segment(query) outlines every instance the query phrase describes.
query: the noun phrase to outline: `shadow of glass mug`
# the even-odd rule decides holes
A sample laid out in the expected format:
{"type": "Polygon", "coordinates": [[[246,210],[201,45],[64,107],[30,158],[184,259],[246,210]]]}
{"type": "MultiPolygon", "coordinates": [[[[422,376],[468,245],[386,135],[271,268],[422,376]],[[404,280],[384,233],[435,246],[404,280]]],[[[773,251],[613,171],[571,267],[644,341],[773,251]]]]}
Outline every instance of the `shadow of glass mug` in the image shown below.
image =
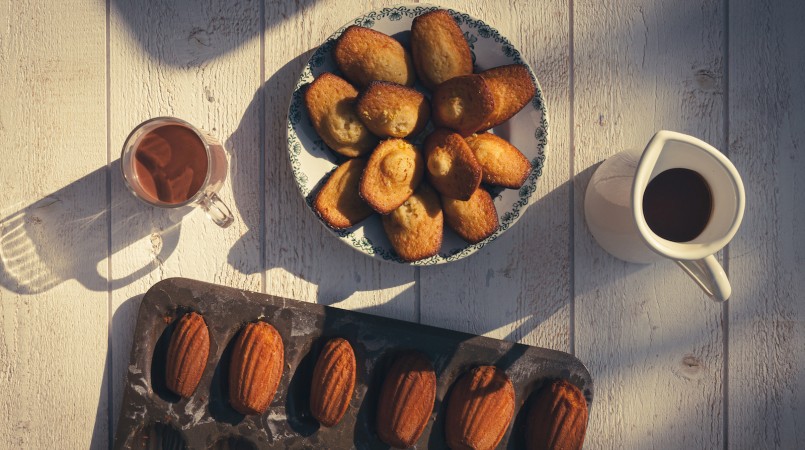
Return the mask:
{"type": "Polygon", "coordinates": [[[179,208],[185,206],[199,206],[213,222],[224,229],[234,222],[233,214],[217,195],[226,178],[227,162],[223,145],[215,137],[183,120],[171,117],[156,117],[139,124],[128,136],[123,147],[121,157],[121,168],[125,184],[135,197],[150,205],[162,208],[179,208]]]}
{"type": "Polygon", "coordinates": [[[124,186],[120,172],[108,168],[120,166],[116,159],[109,167],[105,165],[47,195],[29,200],[23,200],[0,211],[0,287],[25,296],[45,292],[70,279],[93,291],[113,290],[129,285],[152,272],[176,250],[180,236],[182,219],[192,208],[156,209],[119,190],[124,186]],[[130,265],[116,265],[114,271],[109,271],[106,259],[133,245],[150,253],[146,264],[129,271],[130,265]],[[113,193],[110,205],[106,196],[105,187],[110,178],[112,184],[120,195],[113,193]]]}
{"type": "Polygon", "coordinates": [[[731,294],[731,286],[726,274],[714,255],[730,242],[739,228],[745,209],[745,192],[741,177],[732,163],[714,147],[694,137],[676,132],[661,130],[654,135],[644,150],[629,150],[618,153],[604,161],[591,178],[585,194],[584,208],[587,225],[599,245],[615,257],[630,262],[646,264],[666,259],[674,260],[714,301],[726,301],[731,294]],[[684,238],[673,237],[664,230],[678,228],[690,230],[692,225],[693,233],[684,238]],[[699,225],[695,224],[697,212],[692,210],[694,204],[704,205],[704,219],[699,225]],[[692,186],[697,179],[703,181],[702,190],[698,191],[692,186]],[[690,173],[694,178],[673,178],[679,173],[690,173]],[[652,182],[667,179],[661,188],[652,182]],[[655,196],[656,189],[664,190],[655,196]]]}

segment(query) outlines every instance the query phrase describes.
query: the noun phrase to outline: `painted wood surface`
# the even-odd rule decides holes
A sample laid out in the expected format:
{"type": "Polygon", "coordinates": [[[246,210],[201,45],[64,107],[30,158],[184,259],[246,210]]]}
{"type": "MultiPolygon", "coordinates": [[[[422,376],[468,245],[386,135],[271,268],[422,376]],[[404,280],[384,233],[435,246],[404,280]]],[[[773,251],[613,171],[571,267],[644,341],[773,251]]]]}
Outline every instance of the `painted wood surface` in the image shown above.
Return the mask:
{"type": "Polygon", "coordinates": [[[738,0],[729,2],[729,156],[742,175],[747,195],[747,208],[742,228],[729,248],[729,270],[735,293],[728,306],[729,334],[727,439],[731,448],[805,449],[805,244],[805,82],[805,41],[801,28],[805,18],[805,3],[794,1],[756,1],[738,0]]]}
{"type": "Polygon", "coordinates": [[[625,263],[610,256],[595,243],[584,222],[583,203],[585,188],[597,163],[625,148],[644,147],[654,132],[663,128],[690,134],[723,148],[724,9],[721,1],[683,2],[645,0],[628,2],[579,0],[574,3],[574,128],[573,133],[575,182],[574,273],[576,355],[589,367],[596,384],[596,401],[590,413],[588,440],[590,448],[718,448],[722,446],[722,341],[723,335],[722,306],[709,301],[687,276],[670,261],[646,266],[625,263]]]}
{"type": "Polygon", "coordinates": [[[108,440],[108,399],[105,373],[108,317],[107,266],[108,223],[105,78],[106,68],[105,11],[103,5],[91,0],[62,4],[0,0],[0,143],[0,259],[0,448],[52,448],[56,437],[64,448],[106,447],[108,440]]]}
{"type": "Polygon", "coordinates": [[[339,26],[368,10],[398,3],[390,0],[356,4],[331,0],[216,2],[83,1],[44,5],[0,0],[0,139],[8,145],[0,148],[0,257],[0,448],[42,448],[57,440],[65,448],[107,448],[114,430],[139,300],[150,285],[166,277],[181,276],[573,352],[590,368],[597,386],[585,448],[802,448],[805,441],[805,304],[802,299],[805,222],[801,152],[805,114],[803,6],[794,1],[706,0],[702,2],[583,0],[532,2],[441,2],[489,22],[513,42],[536,71],[550,112],[550,144],[535,203],[506,235],[468,259],[442,267],[415,269],[372,260],[341,244],[310,216],[287,168],[284,122],[291,90],[306,58],[339,26]],[[695,135],[727,152],[743,175],[748,195],[745,225],[722,258],[733,282],[734,296],[726,306],[714,304],[672,263],[640,266],[618,262],[595,244],[583,220],[585,186],[597,164],[623,148],[640,147],[661,127],[695,135]],[[116,161],[126,135],[138,122],[157,115],[181,116],[220,137],[227,145],[230,177],[220,194],[237,218],[233,227],[222,231],[196,210],[158,211],[140,204],[123,187],[116,161]],[[69,404],[68,410],[45,410],[35,405],[69,404]]]}

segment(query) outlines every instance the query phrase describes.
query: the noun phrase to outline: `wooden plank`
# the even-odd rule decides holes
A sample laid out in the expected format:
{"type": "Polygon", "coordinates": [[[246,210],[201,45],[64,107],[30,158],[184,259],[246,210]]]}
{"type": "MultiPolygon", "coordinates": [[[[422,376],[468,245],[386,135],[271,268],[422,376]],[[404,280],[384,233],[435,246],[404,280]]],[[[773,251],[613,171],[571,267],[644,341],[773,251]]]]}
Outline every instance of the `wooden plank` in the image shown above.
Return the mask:
{"type": "Polygon", "coordinates": [[[225,142],[230,165],[228,178],[219,194],[235,215],[235,223],[227,229],[218,228],[199,210],[162,210],[138,203],[123,185],[115,160],[112,182],[112,230],[111,293],[114,312],[111,325],[113,335],[111,380],[113,391],[112,411],[117,421],[135,319],[141,296],[152,284],[166,277],[181,276],[257,291],[261,290],[262,256],[260,250],[262,211],[261,143],[260,90],[261,80],[260,40],[261,2],[228,3],[209,0],[193,4],[143,1],[113,2],[110,22],[111,143],[114,160],[128,133],[142,120],[161,115],[177,116],[205,129],[225,142]]]}
{"type": "Polygon", "coordinates": [[[567,1],[556,0],[548,2],[513,1],[506,8],[493,1],[469,3],[458,1],[441,2],[441,5],[463,11],[486,22],[508,38],[534,70],[546,97],[549,117],[549,145],[546,151],[546,162],[538,183],[535,202],[512,228],[477,254],[449,265],[421,269],[421,315],[423,323],[566,351],[570,351],[571,330],[570,319],[570,241],[569,124],[569,5],[567,1]]]}
{"type": "Polygon", "coordinates": [[[735,296],[729,301],[728,388],[728,443],[737,448],[805,448],[805,293],[805,187],[804,174],[805,122],[805,33],[801,25],[805,19],[805,4],[797,1],[757,1],[737,0],[729,4],[729,155],[742,175],[747,194],[747,206],[742,228],[729,248],[729,269],[735,296]]]}
{"type": "Polygon", "coordinates": [[[711,302],[671,261],[645,266],[617,261],[597,245],[584,223],[583,204],[585,189],[596,164],[624,148],[643,148],[653,133],[662,128],[691,134],[722,148],[725,142],[723,133],[724,83],[724,9],[721,1],[685,2],[644,0],[622,1],[581,0],[574,2],[574,73],[575,227],[574,250],[576,355],[589,367],[595,381],[596,397],[590,416],[587,443],[594,448],[721,448],[722,442],[722,306],[711,302]]]}
{"type": "Polygon", "coordinates": [[[0,137],[3,143],[0,153],[0,338],[0,448],[48,448],[56,442],[64,448],[104,448],[108,444],[106,366],[108,307],[106,277],[107,233],[107,194],[105,10],[102,3],[88,0],[42,6],[39,2],[1,0],[0,5],[0,137]]]}
{"type": "Polygon", "coordinates": [[[348,2],[306,0],[299,2],[267,2],[266,7],[265,55],[266,151],[266,208],[265,255],[267,274],[266,291],[272,294],[321,303],[412,321],[418,317],[413,267],[374,260],[341,243],[324,228],[308,209],[293,179],[287,154],[286,131],[287,111],[293,89],[303,66],[316,47],[325,41],[327,37],[353,18],[377,8],[394,5],[396,1],[348,2]]]}

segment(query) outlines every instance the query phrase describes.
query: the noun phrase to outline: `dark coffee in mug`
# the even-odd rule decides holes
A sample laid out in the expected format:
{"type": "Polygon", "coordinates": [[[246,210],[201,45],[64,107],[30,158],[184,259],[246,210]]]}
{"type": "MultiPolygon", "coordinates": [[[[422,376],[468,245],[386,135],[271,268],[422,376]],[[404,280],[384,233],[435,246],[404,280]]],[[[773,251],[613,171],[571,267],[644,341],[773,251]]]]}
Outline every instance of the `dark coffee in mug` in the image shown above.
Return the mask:
{"type": "Polygon", "coordinates": [[[177,204],[187,201],[197,193],[204,183],[208,170],[208,158],[204,143],[194,130],[178,124],[167,124],[155,128],[147,132],[137,144],[134,153],[134,168],[140,185],[144,192],[155,200],[170,204],[177,204]]]}
{"type": "Polygon", "coordinates": [[[705,179],[698,173],[692,170],[683,168],[674,168],[662,172],[649,182],[645,190],[643,198],[643,212],[646,222],[651,230],[657,235],[670,241],[679,242],[688,242],[699,236],[708,224],[712,212],[713,202],[711,190],[705,179]]]}

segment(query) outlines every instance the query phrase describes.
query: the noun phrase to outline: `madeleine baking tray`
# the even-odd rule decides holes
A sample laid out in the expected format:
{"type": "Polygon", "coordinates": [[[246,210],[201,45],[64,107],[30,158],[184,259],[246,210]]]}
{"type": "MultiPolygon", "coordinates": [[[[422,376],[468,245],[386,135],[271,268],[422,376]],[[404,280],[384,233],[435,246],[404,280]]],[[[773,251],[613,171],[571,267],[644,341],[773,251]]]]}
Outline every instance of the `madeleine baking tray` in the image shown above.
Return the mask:
{"type": "Polygon", "coordinates": [[[157,283],[146,293],[140,306],[115,441],[115,449],[245,449],[268,448],[299,449],[389,449],[375,433],[374,422],[379,391],[386,372],[398,352],[415,349],[430,357],[438,378],[435,406],[429,423],[414,448],[445,449],[444,424],[445,399],[451,386],[461,374],[475,366],[491,364],[504,369],[515,387],[516,399],[515,416],[498,448],[522,448],[525,419],[531,396],[548,380],[565,379],[582,389],[589,406],[593,395],[593,385],[589,372],[579,360],[565,353],[320,305],[234,289],[182,278],[172,278],[157,283]],[[228,404],[228,367],[236,334],[244,324],[260,319],[272,323],[284,340],[285,366],[279,388],[268,410],[260,416],[242,416],[228,404]],[[357,362],[356,388],[347,412],[341,422],[332,428],[321,427],[309,412],[309,394],[313,368],[324,343],[332,337],[343,337],[353,345],[357,362]],[[204,315],[210,333],[210,355],[204,374],[193,396],[185,400],[170,392],[165,385],[165,362],[168,344],[177,319],[190,310],[204,315]]]}

